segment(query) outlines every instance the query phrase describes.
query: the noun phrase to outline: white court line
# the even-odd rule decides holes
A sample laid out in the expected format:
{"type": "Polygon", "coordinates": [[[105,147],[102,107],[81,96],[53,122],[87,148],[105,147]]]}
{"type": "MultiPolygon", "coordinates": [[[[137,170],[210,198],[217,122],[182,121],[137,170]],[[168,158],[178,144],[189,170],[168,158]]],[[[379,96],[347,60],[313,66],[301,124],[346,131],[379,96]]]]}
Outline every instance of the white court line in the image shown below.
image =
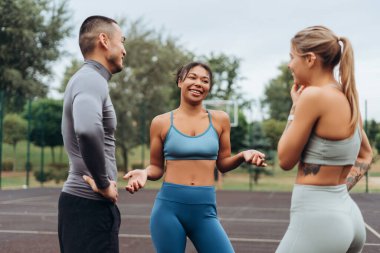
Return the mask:
{"type": "Polygon", "coordinates": [[[365,243],[365,246],[380,246],[380,244],[372,243],[365,243]]]}
{"type": "MultiPolygon", "coordinates": [[[[245,206],[241,207],[242,206],[219,206],[218,204],[217,209],[220,210],[240,210],[243,208],[248,209],[246,210],[263,211],[280,211],[289,212],[290,209],[288,208],[284,208],[278,207],[280,208],[266,207],[260,207],[248,206],[250,207],[245,206]]],[[[133,207],[152,208],[152,205],[148,204],[140,204],[122,203],[118,203],[118,207],[121,208],[128,208],[126,209],[133,207]]]]}
{"type": "Polygon", "coordinates": [[[374,229],[366,223],[365,224],[366,228],[371,232],[378,238],[380,239],[380,234],[374,229]]]}
{"type": "Polygon", "coordinates": [[[265,239],[249,238],[235,238],[231,237],[233,238],[229,238],[231,242],[259,242],[274,243],[278,243],[281,241],[279,240],[269,239],[265,239]]]}
{"type": "Polygon", "coordinates": [[[47,199],[52,197],[50,196],[41,196],[39,197],[34,197],[18,199],[3,201],[0,202],[0,204],[9,204],[18,203],[26,201],[33,201],[47,199]]]}
{"type": "MultiPolygon", "coordinates": [[[[288,223],[289,221],[290,220],[274,219],[261,219],[241,218],[218,218],[222,221],[233,222],[251,222],[272,223],[288,223]]],[[[0,212],[0,215],[9,216],[57,216],[57,212],[4,212],[0,212]]],[[[150,219],[150,215],[122,215],[121,217],[123,218],[138,219],[150,219]]]]}
{"type": "MultiPolygon", "coordinates": [[[[34,206],[37,204],[35,203],[31,203],[29,202],[30,200],[35,201],[33,200],[48,199],[52,197],[50,196],[44,196],[40,197],[36,197],[19,199],[4,201],[0,202],[0,204],[20,204],[34,206]],[[27,201],[25,202],[22,201],[27,201]]],[[[122,203],[118,203],[119,210],[120,209],[141,208],[147,208],[151,209],[153,205],[147,204],[142,204],[122,203]]],[[[289,208],[277,208],[263,207],[265,208],[257,207],[244,207],[245,209],[253,211],[270,211],[289,212],[289,208]]],[[[241,210],[242,207],[237,206],[233,207],[229,206],[218,206],[217,209],[220,210],[241,210]]],[[[58,199],[57,197],[56,201],[50,202],[38,202],[38,206],[47,205],[49,206],[54,205],[54,206],[58,204],[58,199]]]]}
{"type": "MultiPolygon", "coordinates": [[[[263,207],[246,207],[247,210],[254,211],[274,211],[289,212],[290,209],[288,208],[279,208],[263,207]]],[[[219,210],[223,209],[227,210],[230,209],[234,210],[236,209],[240,210],[242,208],[238,206],[233,207],[227,206],[217,206],[218,211],[219,210]]]]}
{"type": "MultiPolygon", "coordinates": [[[[241,218],[218,218],[222,221],[235,222],[252,222],[273,223],[288,223],[289,221],[290,220],[276,219],[261,219],[241,218]]],[[[49,217],[57,216],[57,212],[46,212],[42,213],[40,212],[36,213],[26,212],[0,212],[0,215],[17,216],[51,216],[49,217]]],[[[123,215],[120,217],[124,218],[141,219],[148,219],[151,217],[148,215],[123,215]]],[[[376,231],[376,230],[366,223],[365,224],[366,228],[374,235],[378,238],[380,239],[380,233],[376,231]]]]}
{"type": "Polygon", "coordinates": [[[262,219],[244,218],[218,218],[222,221],[242,222],[254,222],[271,223],[289,223],[289,220],[279,219],[262,219]]]}
{"type": "MultiPolygon", "coordinates": [[[[58,235],[58,233],[53,231],[33,231],[13,230],[0,230],[0,233],[17,234],[25,234],[46,235],[58,235]]],[[[232,242],[253,242],[274,243],[278,243],[281,241],[279,240],[269,239],[249,238],[237,238],[232,237],[230,240],[232,242]]],[[[133,238],[150,239],[151,237],[150,235],[144,234],[119,234],[119,237],[126,238],[133,238]]],[[[380,244],[372,243],[365,243],[365,246],[380,246],[380,244]]]]}
{"type": "Polygon", "coordinates": [[[52,231],[38,231],[30,230],[32,231],[20,230],[0,230],[0,233],[18,234],[29,234],[46,235],[56,235],[59,233],[52,231]]]}
{"type": "Polygon", "coordinates": [[[49,212],[51,213],[45,212],[36,212],[38,213],[32,212],[34,213],[28,212],[0,212],[0,215],[9,216],[55,216],[59,215],[55,212],[49,212]]]}
{"type": "Polygon", "coordinates": [[[150,235],[142,234],[144,235],[136,234],[119,234],[119,237],[126,238],[137,238],[150,239],[151,237],[150,235]]]}

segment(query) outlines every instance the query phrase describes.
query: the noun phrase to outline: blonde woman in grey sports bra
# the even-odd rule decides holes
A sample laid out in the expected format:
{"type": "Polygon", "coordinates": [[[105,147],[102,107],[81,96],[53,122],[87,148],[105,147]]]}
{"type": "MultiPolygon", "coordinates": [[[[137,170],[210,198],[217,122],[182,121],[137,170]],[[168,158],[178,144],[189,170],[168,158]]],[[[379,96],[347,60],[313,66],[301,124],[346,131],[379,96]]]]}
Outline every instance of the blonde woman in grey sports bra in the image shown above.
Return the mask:
{"type": "Polygon", "coordinates": [[[294,81],[291,93],[293,104],[289,117],[288,124],[278,144],[278,154],[280,166],[285,170],[291,170],[298,162],[298,171],[292,197],[290,224],[276,252],[281,253],[289,252],[294,253],[328,253],[361,252],[366,238],[364,222],[362,215],[357,205],[351,198],[348,192],[368,170],[372,159],[372,151],[362,126],[358,103],[358,96],[355,83],[353,52],[350,42],[347,38],[337,36],[328,28],[321,26],[313,26],[300,31],[292,38],[291,43],[290,61],[288,66],[292,73],[294,81]],[[339,79],[335,78],[333,69],[339,65],[339,79]]]}

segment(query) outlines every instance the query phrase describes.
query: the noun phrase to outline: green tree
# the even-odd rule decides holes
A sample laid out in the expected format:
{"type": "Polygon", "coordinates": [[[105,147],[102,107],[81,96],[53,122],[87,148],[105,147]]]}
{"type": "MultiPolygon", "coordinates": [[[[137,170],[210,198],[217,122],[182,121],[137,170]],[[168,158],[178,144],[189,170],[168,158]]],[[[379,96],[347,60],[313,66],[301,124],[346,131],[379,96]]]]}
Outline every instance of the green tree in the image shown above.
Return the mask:
{"type": "Polygon", "coordinates": [[[16,148],[19,141],[26,139],[27,131],[27,124],[26,120],[21,117],[20,115],[12,113],[13,114],[9,114],[5,115],[4,119],[4,123],[3,127],[4,131],[4,142],[9,144],[12,145],[13,149],[13,169],[17,169],[17,152],[16,148]]]}
{"type": "Polygon", "coordinates": [[[262,122],[262,126],[264,134],[268,141],[270,150],[275,150],[277,149],[277,145],[285,127],[287,122],[285,121],[280,121],[273,119],[269,119],[262,122]]]}
{"type": "Polygon", "coordinates": [[[380,149],[380,133],[378,133],[375,138],[375,147],[379,153],[380,149]]]}
{"type": "Polygon", "coordinates": [[[265,88],[264,94],[264,98],[262,101],[262,105],[268,109],[269,118],[283,121],[287,119],[290,109],[292,105],[292,101],[290,95],[290,91],[293,84],[293,80],[292,75],[290,71],[287,66],[287,64],[283,63],[277,68],[280,70],[280,74],[275,78],[270,80],[268,84],[265,88]]]}
{"type": "Polygon", "coordinates": [[[371,144],[372,146],[376,141],[376,137],[379,132],[379,125],[376,123],[377,122],[373,119],[366,123],[368,124],[367,128],[367,132],[366,133],[371,144]]]}
{"type": "Polygon", "coordinates": [[[76,71],[78,71],[81,66],[82,66],[83,63],[84,62],[74,58],[72,59],[70,64],[65,70],[63,78],[61,82],[60,88],[58,90],[59,92],[64,93],[66,87],[68,82],[69,82],[70,78],[74,75],[76,71]]]}
{"type": "MultiPolygon", "coordinates": [[[[55,158],[54,147],[63,145],[63,141],[61,133],[61,120],[62,114],[63,104],[62,100],[46,99],[40,99],[33,101],[31,108],[32,119],[31,120],[31,140],[36,146],[43,147],[47,146],[51,148],[52,161],[55,163],[55,158]]],[[[24,114],[25,118],[27,114],[27,110],[25,110],[24,114]]]]}
{"type": "Polygon", "coordinates": [[[238,126],[234,127],[231,128],[230,141],[231,139],[231,151],[236,153],[243,149],[245,149],[249,147],[249,136],[247,135],[249,126],[247,122],[246,118],[242,110],[241,109],[238,113],[238,126]]]}
{"type": "Polygon", "coordinates": [[[223,53],[217,54],[212,53],[208,56],[204,57],[204,62],[208,63],[213,72],[214,84],[211,92],[208,99],[220,99],[227,100],[236,99],[242,96],[239,92],[238,80],[239,81],[243,79],[240,75],[240,59],[236,57],[227,55],[223,53]]]}
{"type": "Polygon", "coordinates": [[[119,22],[125,32],[127,39],[126,45],[127,55],[125,59],[125,69],[120,73],[114,76],[110,85],[110,95],[114,105],[118,120],[118,129],[116,133],[117,144],[122,152],[123,166],[126,171],[128,167],[128,153],[130,149],[143,143],[148,144],[149,129],[150,123],[154,116],[172,109],[175,103],[172,99],[173,95],[178,89],[175,83],[175,75],[177,68],[191,60],[193,56],[179,45],[173,37],[166,36],[162,33],[147,29],[140,21],[128,22],[119,22]]]}
{"type": "Polygon", "coordinates": [[[215,99],[218,100],[234,100],[239,101],[238,106],[239,106],[238,119],[238,126],[231,128],[231,146],[232,152],[236,152],[249,146],[248,131],[248,124],[245,116],[243,112],[247,106],[246,101],[243,100],[240,90],[239,81],[243,79],[240,75],[240,59],[236,57],[227,55],[223,53],[218,54],[212,53],[208,56],[203,56],[203,61],[208,64],[213,72],[214,83],[211,92],[208,96],[209,100],[215,99]]]}
{"type": "Polygon", "coordinates": [[[7,109],[10,111],[21,111],[27,97],[43,96],[47,93],[46,79],[52,72],[52,68],[51,63],[59,58],[62,49],[61,44],[64,38],[70,34],[71,27],[67,26],[70,17],[66,5],[66,1],[30,0],[0,0],[0,89],[4,92],[7,99],[7,109]]]}
{"type": "Polygon", "coordinates": [[[272,150],[271,149],[270,142],[265,135],[263,128],[263,122],[253,121],[255,122],[250,123],[249,128],[249,139],[250,147],[256,150],[263,151],[261,152],[267,153],[272,150]]]}

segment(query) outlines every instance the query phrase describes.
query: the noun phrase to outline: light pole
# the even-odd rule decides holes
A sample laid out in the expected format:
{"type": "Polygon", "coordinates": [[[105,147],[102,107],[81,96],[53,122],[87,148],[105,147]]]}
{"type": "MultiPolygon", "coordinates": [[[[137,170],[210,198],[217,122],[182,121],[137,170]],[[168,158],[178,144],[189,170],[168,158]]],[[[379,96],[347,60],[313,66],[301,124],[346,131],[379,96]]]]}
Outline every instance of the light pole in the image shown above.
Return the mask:
{"type": "Polygon", "coordinates": [[[141,115],[140,113],[141,119],[140,119],[141,121],[141,164],[143,169],[145,166],[145,130],[145,105],[143,100],[141,100],[140,111],[141,109],[141,115]]]}
{"type": "MultiPolygon", "coordinates": [[[[367,120],[368,122],[367,117],[367,100],[365,100],[365,123],[364,121],[365,125],[365,131],[368,136],[368,124],[367,120]]],[[[365,192],[367,193],[369,192],[368,185],[368,169],[365,174],[366,178],[366,185],[365,192]]]]}
{"type": "Polygon", "coordinates": [[[4,108],[4,104],[5,104],[3,100],[4,100],[4,91],[2,90],[0,90],[0,191],[2,187],[2,169],[3,165],[2,160],[2,152],[3,134],[3,120],[4,108]]]}
{"type": "Polygon", "coordinates": [[[29,99],[28,102],[28,113],[27,120],[28,118],[27,135],[27,148],[26,167],[26,187],[29,188],[29,175],[31,170],[30,155],[30,151],[31,133],[31,120],[32,116],[31,111],[31,105],[32,99],[29,99]]]}

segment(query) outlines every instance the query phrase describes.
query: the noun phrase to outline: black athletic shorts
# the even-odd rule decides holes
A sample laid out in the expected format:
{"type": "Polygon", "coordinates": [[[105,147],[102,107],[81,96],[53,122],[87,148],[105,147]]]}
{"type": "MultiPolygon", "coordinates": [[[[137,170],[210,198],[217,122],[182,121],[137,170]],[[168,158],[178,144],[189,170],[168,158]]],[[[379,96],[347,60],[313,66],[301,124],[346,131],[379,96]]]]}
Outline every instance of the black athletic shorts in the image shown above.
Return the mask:
{"type": "Polygon", "coordinates": [[[64,192],[62,192],[59,199],[58,208],[58,233],[61,253],[119,253],[119,244],[118,237],[120,225],[120,213],[118,207],[111,202],[93,200],[75,196],[64,192]]]}

